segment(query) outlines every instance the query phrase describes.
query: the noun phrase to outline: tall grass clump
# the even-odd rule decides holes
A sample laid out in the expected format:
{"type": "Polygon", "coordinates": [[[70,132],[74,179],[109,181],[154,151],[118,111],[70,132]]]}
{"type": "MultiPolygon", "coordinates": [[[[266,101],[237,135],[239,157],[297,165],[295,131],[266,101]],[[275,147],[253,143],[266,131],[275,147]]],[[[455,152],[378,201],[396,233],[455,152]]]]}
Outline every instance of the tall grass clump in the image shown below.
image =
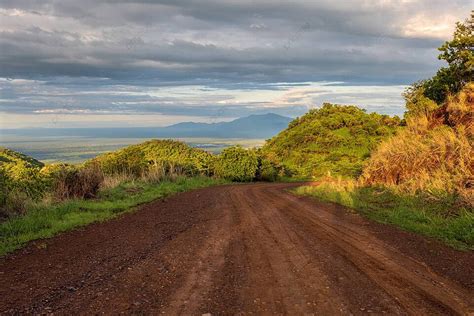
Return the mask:
{"type": "Polygon", "coordinates": [[[428,113],[407,118],[407,128],[381,144],[372,154],[363,171],[362,180],[365,185],[375,185],[379,184],[391,186],[395,185],[401,190],[408,193],[424,192],[434,197],[441,195],[459,195],[463,203],[474,206],[473,188],[474,184],[473,116],[474,110],[474,84],[470,83],[457,96],[450,96],[445,104],[439,108],[428,113]]]}

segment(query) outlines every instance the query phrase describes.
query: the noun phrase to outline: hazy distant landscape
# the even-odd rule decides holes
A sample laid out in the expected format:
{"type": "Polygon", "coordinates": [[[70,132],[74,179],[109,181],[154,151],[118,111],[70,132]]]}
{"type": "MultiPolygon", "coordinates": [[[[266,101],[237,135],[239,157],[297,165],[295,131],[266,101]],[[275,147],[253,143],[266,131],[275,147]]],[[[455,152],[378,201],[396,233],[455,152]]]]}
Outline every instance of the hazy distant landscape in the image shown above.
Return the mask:
{"type": "MultiPolygon", "coordinates": [[[[17,136],[13,135],[2,135],[0,138],[0,145],[25,154],[47,163],[61,162],[72,163],[79,163],[104,153],[116,150],[126,146],[143,142],[151,138],[95,138],[76,136],[43,136],[39,137],[17,136]]],[[[218,154],[224,148],[234,145],[240,145],[245,148],[258,147],[264,144],[265,139],[249,139],[227,138],[176,138],[194,147],[218,154]]]]}
{"type": "Polygon", "coordinates": [[[79,163],[103,153],[113,151],[126,146],[143,142],[149,139],[174,139],[183,141],[192,147],[199,148],[214,153],[218,153],[227,147],[234,145],[240,145],[246,148],[259,147],[263,145],[266,139],[270,138],[285,128],[292,119],[284,116],[269,113],[262,115],[253,115],[233,120],[229,122],[211,123],[203,123],[185,122],[163,127],[133,127],[111,128],[40,128],[0,130],[0,145],[28,155],[47,163],[60,162],[79,163]]]}

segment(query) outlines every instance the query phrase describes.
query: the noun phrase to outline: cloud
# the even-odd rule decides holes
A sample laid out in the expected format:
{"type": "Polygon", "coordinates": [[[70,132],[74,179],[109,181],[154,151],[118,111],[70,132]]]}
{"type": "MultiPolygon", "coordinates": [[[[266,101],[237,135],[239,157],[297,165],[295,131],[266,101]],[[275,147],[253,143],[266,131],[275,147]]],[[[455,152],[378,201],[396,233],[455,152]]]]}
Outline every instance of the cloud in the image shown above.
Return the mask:
{"type": "MultiPolygon", "coordinates": [[[[436,58],[436,49],[453,31],[455,21],[465,18],[471,9],[470,0],[441,1],[382,0],[318,1],[185,0],[53,1],[1,0],[0,5],[0,77],[16,79],[15,83],[0,80],[0,108],[4,111],[17,113],[66,108],[72,111],[128,111],[181,113],[199,105],[203,114],[217,107],[232,104],[234,114],[249,113],[259,108],[285,108],[294,114],[313,102],[334,101],[367,100],[367,97],[356,96],[341,88],[326,94],[320,82],[343,82],[348,86],[389,86],[398,87],[432,75],[441,64],[436,58]],[[251,91],[258,101],[253,102],[244,90],[251,91]],[[191,97],[184,95],[191,87],[196,87],[191,97]],[[287,91],[285,96],[277,91],[287,91]],[[175,94],[166,93],[170,88],[175,94]]],[[[393,107],[393,100],[391,95],[385,100],[393,107]]],[[[377,100],[383,101],[383,96],[377,95],[377,100]]]]}

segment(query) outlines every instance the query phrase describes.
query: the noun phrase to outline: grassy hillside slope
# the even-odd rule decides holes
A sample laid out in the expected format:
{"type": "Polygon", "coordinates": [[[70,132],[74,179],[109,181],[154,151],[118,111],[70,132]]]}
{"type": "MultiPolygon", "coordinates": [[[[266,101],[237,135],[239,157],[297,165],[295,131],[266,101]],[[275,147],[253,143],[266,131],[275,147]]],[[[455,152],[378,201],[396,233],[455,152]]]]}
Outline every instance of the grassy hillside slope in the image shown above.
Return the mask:
{"type": "Polygon", "coordinates": [[[0,147],[0,166],[3,168],[10,168],[16,165],[20,164],[26,167],[31,168],[40,168],[44,166],[43,163],[33,158],[23,154],[6,148],[0,147]]]}
{"type": "Polygon", "coordinates": [[[363,110],[354,106],[331,105],[326,103],[319,109],[312,110],[291,122],[288,127],[266,143],[262,150],[268,159],[282,166],[293,175],[308,177],[325,175],[329,172],[334,175],[351,176],[358,176],[362,171],[363,163],[370,155],[371,150],[384,139],[394,134],[400,124],[400,119],[396,117],[391,117],[374,113],[368,114],[363,110]]]}

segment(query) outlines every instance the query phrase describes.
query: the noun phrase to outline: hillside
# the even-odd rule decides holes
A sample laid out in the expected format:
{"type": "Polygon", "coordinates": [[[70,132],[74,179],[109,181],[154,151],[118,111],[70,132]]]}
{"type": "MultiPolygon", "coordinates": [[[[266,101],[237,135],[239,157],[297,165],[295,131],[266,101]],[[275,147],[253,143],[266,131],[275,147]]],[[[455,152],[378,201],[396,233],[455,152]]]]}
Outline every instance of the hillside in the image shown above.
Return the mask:
{"type": "Polygon", "coordinates": [[[291,173],[304,177],[325,175],[329,173],[346,176],[356,176],[360,174],[364,162],[369,156],[372,149],[383,139],[393,134],[400,124],[400,119],[374,113],[368,114],[363,110],[354,106],[347,106],[324,104],[322,108],[312,110],[303,116],[292,121],[287,128],[267,142],[263,148],[263,152],[271,160],[282,166],[291,173]]]}
{"type": "Polygon", "coordinates": [[[1,133],[32,137],[45,136],[77,136],[99,138],[101,137],[112,138],[190,138],[195,137],[228,138],[267,139],[275,135],[280,131],[285,128],[292,119],[272,113],[258,115],[252,115],[234,120],[229,122],[208,123],[185,122],[163,127],[143,127],[99,128],[40,128],[3,130],[1,133]]]}
{"type": "Polygon", "coordinates": [[[23,154],[6,148],[0,147],[0,166],[5,168],[11,166],[18,165],[16,164],[21,164],[26,167],[33,168],[40,168],[44,166],[43,163],[33,158],[23,154]]]}

